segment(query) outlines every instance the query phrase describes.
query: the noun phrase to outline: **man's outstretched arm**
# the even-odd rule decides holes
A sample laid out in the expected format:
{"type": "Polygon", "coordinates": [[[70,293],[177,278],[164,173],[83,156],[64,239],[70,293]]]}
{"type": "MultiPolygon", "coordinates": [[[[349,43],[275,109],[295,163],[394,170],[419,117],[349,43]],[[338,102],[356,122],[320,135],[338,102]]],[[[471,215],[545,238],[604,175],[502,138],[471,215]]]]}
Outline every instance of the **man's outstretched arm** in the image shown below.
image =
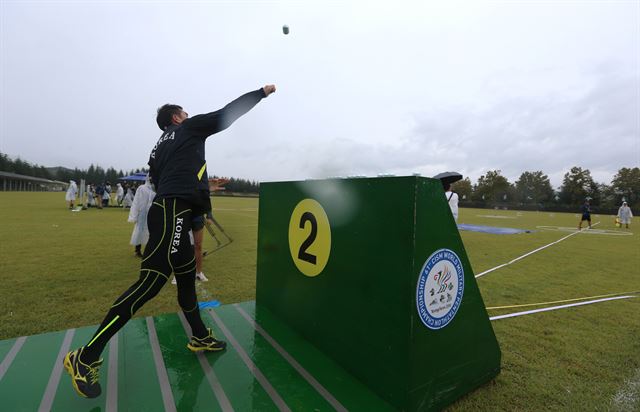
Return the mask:
{"type": "Polygon", "coordinates": [[[183,126],[188,128],[204,138],[226,129],[239,118],[250,110],[262,99],[276,91],[275,85],[267,85],[259,89],[245,94],[231,102],[221,109],[210,113],[198,115],[188,119],[183,122],[183,126]]]}

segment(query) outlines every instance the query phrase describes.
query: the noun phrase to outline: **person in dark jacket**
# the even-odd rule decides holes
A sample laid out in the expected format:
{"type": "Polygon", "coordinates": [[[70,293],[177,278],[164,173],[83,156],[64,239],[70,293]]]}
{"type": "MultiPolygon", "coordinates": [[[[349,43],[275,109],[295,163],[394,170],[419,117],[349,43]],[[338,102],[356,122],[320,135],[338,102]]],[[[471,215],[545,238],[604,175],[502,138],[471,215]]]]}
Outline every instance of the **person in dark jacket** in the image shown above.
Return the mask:
{"type": "Polygon", "coordinates": [[[590,203],[588,199],[587,199],[581,207],[581,215],[582,213],[581,219],[579,223],[578,230],[582,230],[582,224],[583,220],[588,222],[588,228],[591,229],[591,212],[590,203]]]}
{"type": "Polygon", "coordinates": [[[96,187],[94,195],[95,195],[95,199],[96,205],[98,209],[102,209],[103,207],[103,198],[105,191],[104,187],[102,183],[99,183],[96,187]]]}
{"type": "Polygon", "coordinates": [[[97,369],[103,364],[100,356],[109,340],[148,301],[158,294],[173,272],[177,279],[178,301],[183,313],[191,328],[192,336],[186,347],[193,352],[225,350],[226,343],[216,339],[201,319],[195,288],[195,266],[194,250],[189,237],[193,216],[200,215],[211,209],[205,158],[205,142],[208,137],[227,128],[235,121],[254,107],[259,101],[275,92],[275,85],[267,85],[259,89],[245,94],[218,111],[191,117],[179,106],[167,104],[158,109],[157,124],[163,132],[151,152],[149,160],[150,176],[156,188],[156,195],[148,213],[149,240],[144,250],[139,279],[115,301],[100,326],[86,345],[68,353],[63,360],[63,365],[72,378],[73,387],[80,396],[91,398],[99,396],[101,392],[97,369]]]}

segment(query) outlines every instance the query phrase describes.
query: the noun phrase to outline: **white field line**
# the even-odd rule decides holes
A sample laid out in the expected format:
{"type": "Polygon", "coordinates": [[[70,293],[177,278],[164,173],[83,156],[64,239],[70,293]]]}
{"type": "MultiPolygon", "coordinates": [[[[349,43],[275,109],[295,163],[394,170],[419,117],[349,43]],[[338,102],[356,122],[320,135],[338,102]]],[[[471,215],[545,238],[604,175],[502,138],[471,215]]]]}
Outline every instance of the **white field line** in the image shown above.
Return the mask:
{"type": "MultiPolygon", "coordinates": [[[[591,229],[584,232],[584,234],[593,235],[621,236],[630,236],[634,233],[629,231],[624,231],[601,229],[591,229]]],[[[550,226],[544,225],[536,226],[536,230],[537,229],[548,231],[571,232],[575,232],[576,229],[571,227],[550,226]]]]}
{"type": "Polygon", "coordinates": [[[526,315],[542,312],[555,310],[562,309],[570,307],[579,306],[608,301],[622,299],[633,298],[637,296],[628,295],[626,296],[622,296],[607,298],[599,299],[583,302],[550,307],[546,308],[536,309],[527,311],[510,313],[511,314],[499,315],[490,317],[491,321],[495,320],[526,315]]]}
{"type": "MultiPolygon", "coordinates": [[[[551,243],[538,248],[523,255],[513,259],[510,261],[485,271],[475,276],[476,279],[498,269],[507,266],[533,254],[551,246],[560,242],[583,231],[589,229],[582,229],[582,230],[574,232],[555,241],[551,243]]],[[[597,225],[601,222],[598,222],[594,224],[593,223],[592,227],[597,225]]]]}

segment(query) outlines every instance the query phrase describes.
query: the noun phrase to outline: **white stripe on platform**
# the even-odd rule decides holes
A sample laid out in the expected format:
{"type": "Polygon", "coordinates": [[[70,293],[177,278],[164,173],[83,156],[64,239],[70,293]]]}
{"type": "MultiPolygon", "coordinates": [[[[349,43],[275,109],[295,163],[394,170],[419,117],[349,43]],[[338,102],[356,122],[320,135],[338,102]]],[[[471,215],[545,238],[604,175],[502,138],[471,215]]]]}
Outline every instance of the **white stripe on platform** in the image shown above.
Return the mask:
{"type": "MultiPolygon", "coordinates": [[[[544,249],[560,242],[583,231],[589,229],[582,229],[584,230],[577,231],[568,235],[563,237],[560,239],[531,251],[508,262],[495,267],[485,271],[475,276],[476,279],[484,275],[503,267],[507,266],[520,260],[528,256],[544,249]]],[[[591,226],[593,227],[597,225],[601,222],[598,222],[594,224],[591,226]]]]}
{"type": "Polygon", "coordinates": [[[45,412],[50,411],[56,392],[61,376],[64,358],[69,350],[75,331],[75,329],[69,329],[66,333],[58,354],[55,361],[54,368],[51,374],[44,394],[38,409],[39,412],[45,412]]]}
{"type": "Polygon", "coordinates": [[[1,381],[6,372],[15,358],[17,354],[23,345],[27,337],[24,336],[17,339],[11,349],[0,364],[0,381],[1,381]]]}
{"type": "MultiPolygon", "coordinates": [[[[211,388],[223,411],[234,411],[234,410],[221,385],[220,381],[202,352],[197,352],[196,355],[208,381],[211,388]]],[[[179,311],[178,315],[185,331],[189,335],[192,333],[189,325],[183,313],[179,311]]]]}
{"type": "Polygon", "coordinates": [[[280,411],[284,411],[291,412],[291,410],[280,396],[257,366],[253,362],[246,352],[227,328],[220,318],[212,309],[208,309],[207,311],[221,329],[242,360],[277,406],[280,411]]]}
{"type": "Polygon", "coordinates": [[[345,412],[348,410],[325,388],[299,363],[272,337],[248,314],[241,307],[234,303],[234,306],[253,328],[269,342],[274,348],[325,400],[336,410],[341,412],[345,412]]]}
{"type": "Polygon", "coordinates": [[[633,296],[629,295],[627,296],[622,296],[600,299],[570,304],[551,307],[545,308],[513,313],[503,315],[499,315],[490,317],[490,321],[497,320],[507,318],[520,316],[542,312],[556,310],[571,307],[585,305],[607,301],[622,299],[633,298],[637,296],[633,296]]]}
{"type": "Polygon", "coordinates": [[[107,412],[116,412],[118,408],[118,343],[119,333],[117,333],[110,339],[109,346],[109,360],[108,365],[107,388],[107,396],[105,410],[107,412]]]}
{"type": "Polygon", "coordinates": [[[161,389],[163,402],[165,411],[172,412],[176,412],[176,407],[164,362],[159,344],[155,326],[152,317],[147,317],[146,321],[155,364],[159,382],[161,389]]]}

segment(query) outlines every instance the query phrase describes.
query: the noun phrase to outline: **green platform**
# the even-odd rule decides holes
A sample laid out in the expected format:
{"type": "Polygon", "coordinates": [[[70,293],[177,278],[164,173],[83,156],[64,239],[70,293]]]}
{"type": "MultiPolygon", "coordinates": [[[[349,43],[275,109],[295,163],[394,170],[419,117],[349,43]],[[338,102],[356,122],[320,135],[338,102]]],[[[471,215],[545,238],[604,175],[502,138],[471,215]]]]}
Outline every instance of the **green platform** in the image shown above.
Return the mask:
{"type": "Polygon", "coordinates": [[[335,363],[278,320],[266,309],[256,307],[254,301],[203,310],[203,320],[229,345],[225,352],[196,355],[186,349],[186,322],[177,314],[169,314],[153,318],[134,318],[112,339],[104,353],[104,365],[101,370],[102,395],[95,399],[79,398],[72,388],[70,379],[62,367],[62,358],[68,350],[86,343],[95,330],[95,326],[0,341],[0,410],[7,411],[180,411],[324,411],[341,410],[364,411],[388,411],[393,409],[335,363]]]}
{"type": "Polygon", "coordinates": [[[439,180],[409,176],[394,177],[317,180],[261,183],[258,234],[256,303],[266,308],[399,411],[438,411],[495,377],[499,373],[501,353],[471,266],[439,180]]]}

